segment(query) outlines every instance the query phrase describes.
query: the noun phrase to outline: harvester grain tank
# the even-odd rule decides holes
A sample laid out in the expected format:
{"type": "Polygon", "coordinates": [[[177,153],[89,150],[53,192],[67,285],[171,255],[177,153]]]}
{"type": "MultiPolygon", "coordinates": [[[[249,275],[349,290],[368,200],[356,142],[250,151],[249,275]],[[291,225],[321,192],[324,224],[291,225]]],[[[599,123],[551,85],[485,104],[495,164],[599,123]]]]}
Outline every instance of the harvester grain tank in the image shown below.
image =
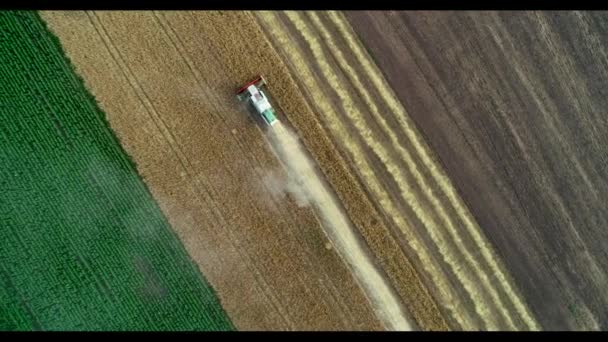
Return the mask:
{"type": "Polygon", "coordinates": [[[278,122],[275,113],[266,95],[261,88],[265,86],[266,82],[262,76],[258,76],[256,79],[248,83],[237,91],[237,98],[241,101],[250,101],[256,111],[270,127],[278,122]]]}

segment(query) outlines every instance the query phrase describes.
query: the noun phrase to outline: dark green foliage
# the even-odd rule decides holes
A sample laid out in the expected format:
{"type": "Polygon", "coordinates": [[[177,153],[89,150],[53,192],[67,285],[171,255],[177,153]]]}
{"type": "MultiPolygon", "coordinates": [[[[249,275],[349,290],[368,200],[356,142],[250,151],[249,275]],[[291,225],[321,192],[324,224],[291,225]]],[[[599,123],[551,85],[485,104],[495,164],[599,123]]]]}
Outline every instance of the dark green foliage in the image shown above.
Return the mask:
{"type": "Polygon", "coordinates": [[[0,12],[0,330],[233,330],[232,326],[213,292],[189,257],[142,181],[105,120],[104,116],[65,57],[58,41],[47,29],[37,12],[0,12]]]}

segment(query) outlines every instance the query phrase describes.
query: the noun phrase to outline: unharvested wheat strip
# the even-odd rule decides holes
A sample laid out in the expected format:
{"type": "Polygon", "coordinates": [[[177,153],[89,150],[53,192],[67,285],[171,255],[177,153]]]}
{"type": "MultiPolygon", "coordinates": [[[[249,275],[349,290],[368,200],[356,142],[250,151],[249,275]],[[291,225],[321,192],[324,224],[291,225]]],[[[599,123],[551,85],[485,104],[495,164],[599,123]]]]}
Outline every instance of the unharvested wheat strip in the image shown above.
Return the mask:
{"type": "MultiPolygon", "coordinates": [[[[479,291],[477,282],[467,274],[463,273],[459,260],[459,256],[455,254],[454,248],[449,247],[450,239],[440,232],[439,226],[435,219],[419,205],[416,196],[408,183],[404,181],[405,177],[402,172],[390,159],[388,152],[383,145],[374,140],[372,131],[367,126],[362,114],[347,93],[341,87],[325,58],[320,45],[310,33],[306,23],[294,12],[286,12],[287,15],[307,42],[326,79],[338,95],[347,115],[365,140],[366,144],[374,150],[398,185],[402,196],[415,213],[418,218],[428,228],[428,232],[438,248],[445,262],[450,265],[454,273],[463,286],[473,299],[475,309],[481,317],[493,316],[493,312],[483,305],[485,301],[479,291]]],[[[491,319],[488,323],[491,330],[500,328],[491,319]]]]}
{"type": "MultiPolygon", "coordinates": [[[[483,271],[482,265],[473,257],[459,235],[452,218],[446,212],[444,206],[433,193],[431,186],[419,171],[418,166],[410,154],[400,143],[395,134],[390,128],[383,116],[379,111],[378,107],[367,91],[359,91],[365,102],[372,112],[384,131],[389,137],[392,144],[398,151],[402,159],[406,164],[423,191],[425,196],[430,200],[435,210],[447,225],[447,229],[455,243],[457,247],[461,252],[470,266],[466,271],[477,273],[487,291],[489,292],[493,302],[511,328],[516,328],[512,320],[499,295],[492,285],[487,273],[483,271]]],[[[341,67],[345,68],[346,73],[357,89],[365,89],[357,73],[344,56],[342,52],[336,45],[333,39],[325,26],[314,11],[309,13],[314,25],[318,28],[331,51],[333,56],[339,61],[341,67]]],[[[477,281],[471,278],[472,285],[477,281]]],[[[485,320],[490,319],[490,317],[481,317],[485,320]]],[[[496,322],[491,323],[496,325],[496,322]]]]}
{"type": "MultiPolygon", "coordinates": [[[[310,290],[308,288],[304,288],[303,291],[303,298],[311,298],[312,294],[311,292],[307,292],[310,290]]],[[[293,274],[299,278],[296,279],[300,280],[301,285],[302,284],[307,285],[307,282],[304,282],[305,278],[300,277],[299,273],[298,273],[293,274]]],[[[326,308],[326,306],[324,307],[320,305],[316,307],[321,309],[318,310],[323,310],[324,314],[329,312],[326,308]]],[[[298,256],[295,260],[302,260],[302,256],[298,256]]],[[[232,169],[227,169],[226,171],[230,174],[231,170],[232,169]]],[[[234,175],[229,177],[229,178],[233,178],[237,177],[233,174],[231,175],[234,175]]],[[[298,298],[296,297],[288,297],[291,298],[298,298]]],[[[155,43],[157,44],[160,42],[158,41],[155,43]]],[[[297,250],[293,252],[297,252],[299,250],[297,250]]],[[[251,201],[248,202],[252,203],[251,201]]],[[[161,48],[161,46],[158,47],[161,48]]],[[[190,85],[193,86],[193,84],[190,85]]],[[[334,315],[336,315],[335,312],[334,315]]]]}
{"type": "MultiPolygon", "coordinates": [[[[277,310],[284,319],[289,324],[291,329],[295,328],[291,322],[292,318],[283,310],[284,306],[278,298],[266,280],[266,279],[255,265],[256,263],[250,262],[251,267],[256,273],[256,277],[258,278],[258,282],[261,286],[265,297],[269,298],[273,308],[277,310]]],[[[203,185],[204,190],[211,193],[212,202],[217,203],[217,198],[221,198],[220,194],[209,185],[203,185]]],[[[229,176],[231,178],[236,178],[231,168],[226,168],[225,171],[229,176]]],[[[186,158],[186,163],[190,169],[192,168],[190,161],[186,158]]],[[[304,283],[303,279],[298,273],[297,279],[304,283]]],[[[188,170],[187,169],[187,173],[191,178],[192,170],[188,170]]],[[[255,208],[259,213],[259,209],[256,206],[255,208]]],[[[225,222],[222,226],[226,227],[225,222]]],[[[167,130],[173,134],[170,129],[167,130]]],[[[175,147],[179,149],[179,145],[175,147]]],[[[236,239],[235,242],[239,243],[236,239]]]]}
{"type": "MultiPolygon", "coordinates": [[[[338,315],[344,326],[347,326],[355,320],[350,313],[347,318],[348,306],[344,301],[344,297],[339,295],[338,291],[334,283],[327,273],[322,272],[316,276],[322,277],[325,281],[320,282],[319,286],[327,292],[326,298],[337,306],[344,310],[339,312],[332,315],[338,315]]],[[[202,82],[203,78],[199,71],[196,69],[195,64],[188,55],[181,43],[179,38],[169,23],[165,21],[166,29],[165,34],[171,32],[170,36],[181,55],[189,65],[194,75],[198,82],[202,82]]],[[[298,258],[313,272],[315,272],[314,261],[314,255],[308,248],[304,248],[305,257],[298,258]]],[[[221,105],[224,101],[223,100],[210,101],[210,106],[213,107],[215,112],[221,113],[221,105]]],[[[304,242],[295,234],[290,229],[285,232],[293,237],[299,243],[305,246],[304,242]]],[[[218,98],[216,93],[210,93],[202,87],[201,91],[205,92],[209,98],[218,98]]],[[[290,222],[284,221],[286,226],[293,225],[295,217],[291,217],[290,222]]],[[[248,153],[253,153],[252,157],[257,160],[258,154],[250,150],[248,153]]],[[[279,208],[279,204],[275,201],[273,201],[274,208],[279,208]]],[[[158,15],[158,19],[162,22],[168,19],[162,18],[158,15]]],[[[210,22],[210,27],[215,28],[214,22],[210,22]]],[[[285,219],[283,216],[278,217],[281,221],[285,219]]],[[[260,172],[255,170],[254,165],[251,165],[255,172],[260,172]]],[[[239,146],[242,148],[242,142],[239,142],[239,146]]],[[[222,119],[222,123],[225,124],[224,119],[222,119]]],[[[259,175],[261,180],[261,173],[259,175]]],[[[249,159],[245,159],[249,162],[249,159]]]]}
{"type": "MultiPolygon", "coordinates": [[[[99,20],[94,13],[87,13],[89,18],[97,33],[105,43],[107,48],[120,68],[125,72],[124,76],[137,94],[142,103],[147,110],[159,131],[161,132],[167,143],[171,148],[174,154],[178,159],[185,172],[192,178],[192,169],[188,166],[189,162],[177,145],[171,133],[166,126],[162,122],[158,122],[158,115],[149,101],[143,93],[143,91],[133,76],[124,62],[120,57],[119,53],[113,45],[103,29],[99,20]]],[[[295,327],[289,316],[279,308],[281,307],[278,300],[274,295],[258,269],[252,261],[246,258],[261,288],[263,295],[269,299],[271,304],[280,314],[286,324],[292,329],[295,327]]],[[[238,239],[231,239],[240,255],[240,248],[237,247],[238,239]]],[[[206,203],[214,203],[207,198],[206,203]]],[[[218,214],[216,216],[221,220],[222,216],[218,214]]]]}
{"type": "Polygon", "coordinates": [[[276,14],[267,12],[259,12],[258,17],[267,23],[266,27],[277,40],[290,57],[291,61],[298,70],[300,78],[308,85],[308,89],[313,93],[313,97],[318,100],[316,104],[322,109],[326,120],[332,130],[345,144],[351,154],[358,169],[379,199],[381,204],[391,216],[410,244],[419,256],[426,271],[430,275],[444,297],[443,300],[447,307],[465,328],[473,328],[471,318],[458,311],[458,306],[464,305],[453,294],[444,279],[448,276],[437,268],[428,253],[426,247],[420,244],[420,240],[411,230],[405,229],[408,225],[374,175],[368,162],[364,157],[364,153],[360,147],[352,142],[348,133],[337,118],[337,114],[327,98],[319,89],[311,70],[302,57],[302,53],[289,42],[288,35],[281,29],[281,25],[276,17],[276,14]]]}
{"type": "Polygon", "coordinates": [[[121,57],[119,52],[112,43],[110,38],[105,31],[103,25],[95,12],[87,12],[86,14],[96,31],[103,41],[106,47],[111,54],[121,70],[122,70],[129,83],[138,95],[138,97],[147,110],[151,114],[151,118],[155,123],[160,132],[161,131],[164,138],[180,161],[184,168],[186,168],[186,157],[177,146],[177,144],[172,134],[162,121],[149,99],[147,97],[134,76],[130,71],[128,67],[121,57]]]}
{"type": "MultiPolygon", "coordinates": [[[[208,98],[217,99],[208,103],[213,108],[216,113],[221,113],[221,105],[222,101],[219,101],[216,93],[209,92],[203,85],[204,79],[182,44],[180,38],[174,30],[169,21],[162,13],[153,12],[161,28],[170,40],[192,72],[196,81],[200,86],[200,91],[206,94],[208,98]]],[[[321,283],[321,287],[326,289],[330,296],[330,300],[344,310],[339,312],[344,326],[348,326],[348,324],[354,322],[352,315],[345,316],[349,313],[348,308],[342,297],[338,295],[338,290],[330,277],[327,274],[323,273],[320,275],[325,281],[321,283]]],[[[311,270],[314,269],[314,256],[309,249],[304,249],[307,257],[302,260],[311,270]]],[[[252,151],[243,146],[241,141],[238,146],[252,155],[252,158],[257,161],[259,157],[252,151]]],[[[295,225],[295,216],[290,216],[288,224],[295,225]]],[[[290,231],[287,232],[296,239],[299,243],[303,243],[297,236],[290,231]]],[[[261,180],[262,175],[255,169],[255,165],[249,164],[258,175],[261,180]]],[[[272,200],[272,205],[276,208],[280,207],[276,200],[272,200]]],[[[280,215],[278,219],[284,219],[280,215]]],[[[221,121],[225,124],[224,120],[221,121]]],[[[249,162],[249,159],[245,159],[249,162]]]]}
{"type": "Polygon", "coordinates": [[[374,85],[379,89],[385,100],[394,113],[398,114],[397,118],[403,130],[411,140],[426,166],[431,172],[440,188],[447,196],[459,215],[465,221],[465,226],[479,247],[482,254],[515,306],[522,318],[531,329],[539,330],[539,326],[520,297],[515,291],[506,277],[503,266],[499,265],[493,252],[486,241],[481,235],[479,228],[457,194],[449,179],[432,160],[423,146],[419,135],[415,132],[404,108],[396,102],[394,93],[375,65],[370,64],[366,53],[352,33],[352,29],[348,27],[344,18],[335,12],[329,12],[330,17],[347,40],[355,55],[366,70],[374,85]]]}

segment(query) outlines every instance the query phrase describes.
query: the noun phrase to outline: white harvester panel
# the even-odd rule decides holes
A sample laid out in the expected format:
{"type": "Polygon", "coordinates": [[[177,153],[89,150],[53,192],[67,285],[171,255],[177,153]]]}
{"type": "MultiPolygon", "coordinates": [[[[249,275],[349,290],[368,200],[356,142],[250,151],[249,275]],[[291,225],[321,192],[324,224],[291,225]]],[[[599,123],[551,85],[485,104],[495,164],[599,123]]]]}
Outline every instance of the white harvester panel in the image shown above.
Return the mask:
{"type": "Polygon", "coordinates": [[[271,108],[271,106],[265,95],[254,85],[252,85],[248,87],[248,92],[249,92],[251,96],[251,100],[258,113],[262,113],[267,110],[271,108]]]}

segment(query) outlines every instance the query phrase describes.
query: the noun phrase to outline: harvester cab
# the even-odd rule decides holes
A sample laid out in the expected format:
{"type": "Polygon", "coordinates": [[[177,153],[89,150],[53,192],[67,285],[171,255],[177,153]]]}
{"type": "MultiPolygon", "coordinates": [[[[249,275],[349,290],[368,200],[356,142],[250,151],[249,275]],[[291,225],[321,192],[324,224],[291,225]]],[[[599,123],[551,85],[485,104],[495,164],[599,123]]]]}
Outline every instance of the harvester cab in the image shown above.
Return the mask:
{"type": "Polygon", "coordinates": [[[237,91],[237,99],[240,101],[248,101],[252,104],[256,111],[270,127],[278,122],[273,108],[261,88],[266,85],[265,79],[261,76],[260,76],[245,85],[237,91]]]}

